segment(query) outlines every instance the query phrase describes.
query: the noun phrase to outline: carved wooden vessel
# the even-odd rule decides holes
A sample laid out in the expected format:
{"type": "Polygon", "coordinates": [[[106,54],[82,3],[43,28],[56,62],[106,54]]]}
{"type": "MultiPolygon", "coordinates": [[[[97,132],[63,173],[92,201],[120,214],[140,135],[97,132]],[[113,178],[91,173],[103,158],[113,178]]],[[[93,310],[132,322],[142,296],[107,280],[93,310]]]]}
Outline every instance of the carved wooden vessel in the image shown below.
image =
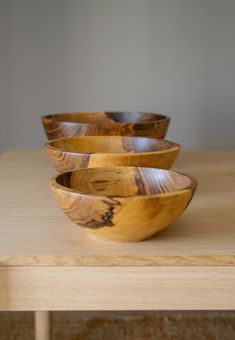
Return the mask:
{"type": "Polygon", "coordinates": [[[46,115],[42,117],[42,122],[47,136],[49,140],[67,137],[90,135],[111,135],[134,136],[146,136],[158,138],[164,138],[166,134],[170,120],[170,118],[166,116],[154,113],[132,112],[98,112],[86,113],[81,112],[77,113],[62,113],[46,115]]]}
{"type": "Polygon", "coordinates": [[[56,200],[58,204],[69,217],[76,223],[97,237],[102,239],[120,242],[132,242],[144,240],[151,237],[159,231],[165,228],[177,219],[190,203],[197,185],[196,180],[191,177],[184,174],[166,170],[150,168],[132,167],[109,167],[105,168],[93,168],[77,170],[58,175],[49,181],[56,200]]]}
{"type": "Polygon", "coordinates": [[[49,158],[52,162],[59,173],[81,168],[109,166],[131,166],[152,167],[168,169],[172,166],[175,161],[180,150],[180,145],[176,143],[164,140],[144,137],[102,136],[87,136],[83,137],[78,137],[59,139],[45,143],[45,149],[49,158]]]}

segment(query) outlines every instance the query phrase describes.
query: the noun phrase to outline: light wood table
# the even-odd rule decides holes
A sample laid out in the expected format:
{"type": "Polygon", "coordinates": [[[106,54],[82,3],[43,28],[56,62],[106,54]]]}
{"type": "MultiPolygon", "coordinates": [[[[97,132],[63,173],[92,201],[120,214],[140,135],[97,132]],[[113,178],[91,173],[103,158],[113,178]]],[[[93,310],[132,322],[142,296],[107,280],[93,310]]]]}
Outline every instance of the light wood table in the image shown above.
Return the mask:
{"type": "Polygon", "coordinates": [[[184,214],[176,223],[150,240],[141,243],[127,244],[107,243],[93,239],[80,228],[74,225],[57,206],[52,197],[47,180],[56,173],[42,150],[12,150],[3,154],[0,159],[0,311],[31,310],[36,311],[36,326],[37,339],[49,339],[49,311],[56,310],[206,310],[230,310],[235,308],[235,152],[182,152],[175,166],[177,170],[191,174],[199,180],[199,186],[191,205],[184,214]]]}

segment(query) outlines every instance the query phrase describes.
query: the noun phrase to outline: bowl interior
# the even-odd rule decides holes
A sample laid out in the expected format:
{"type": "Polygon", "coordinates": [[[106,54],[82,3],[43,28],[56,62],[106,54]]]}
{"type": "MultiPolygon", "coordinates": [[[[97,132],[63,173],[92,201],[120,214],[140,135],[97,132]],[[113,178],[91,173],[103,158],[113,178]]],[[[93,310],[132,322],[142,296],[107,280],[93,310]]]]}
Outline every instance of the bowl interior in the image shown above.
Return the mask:
{"type": "Polygon", "coordinates": [[[64,152],[91,153],[132,153],[153,152],[167,150],[177,146],[179,147],[178,144],[168,141],[159,139],[144,137],[133,137],[111,136],[89,136],[85,137],[64,138],[55,140],[48,143],[50,146],[64,152]]]}
{"type": "Polygon", "coordinates": [[[86,113],[81,112],[77,113],[63,113],[51,115],[46,116],[49,118],[59,121],[69,122],[86,123],[103,123],[103,122],[112,124],[113,123],[119,123],[123,124],[130,123],[143,123],[166,119],[166,116],[154,113],[134,112],[96,112],[86,113]]]}
{"type": "Polygon", "coordinates": [[[128,167],[109,167],[105,168],[92,168],[76,170],[59,175],[55,179],[58,184],[68,189],[85,195],[108,196],[123,196],[121,197],[138,196],[151,195],[182,190],[187,188],[193,185],[194,180],[189,176],[179,173],[171,171],[152,168],[128,167]]]}

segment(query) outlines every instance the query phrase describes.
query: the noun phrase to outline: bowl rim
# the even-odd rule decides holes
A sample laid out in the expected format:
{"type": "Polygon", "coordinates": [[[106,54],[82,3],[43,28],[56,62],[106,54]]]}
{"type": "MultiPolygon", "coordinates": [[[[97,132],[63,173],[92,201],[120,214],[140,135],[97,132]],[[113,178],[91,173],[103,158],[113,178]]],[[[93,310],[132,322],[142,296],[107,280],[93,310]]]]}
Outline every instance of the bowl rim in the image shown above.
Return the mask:
{"type": "Polygon", "coordinates": [[[53,188],[58,189],[64,192],[67,192],[73,195],[96,199],[106,199],[110,198],[125,199],[145,199],[165,197],[173,196],[177,195],[182,194],[188,191],[192,191],[194,193],[198,185],[198,181],[192,176],[184,173],[172,170],[168,170],[159,168],[148,168],[144,167],[126,166],[110,166],[108,167],[104,167],[86,168],[76,169],[58,174],[53,177],[49,180],[49,185],[53,188]],[[87,193],[81,193],[73,189],[60,184],[57,182],[57,178],[62,175],[69,173],[80,171],[86,171],[90,169],[108,169],[121,168],[134,168],[149,169],[153,169],[160,170],[164,172],[171,172],[188,177],[192,182],[184,188],[178,190],[161,193],[152,194],[144,195],[96,195],[87,193]]]}
{"type": "Polygon", "coordinates": [[[54,151],[62,152],[67,154],[76,155],[97,155],[101,156],[103,155],[110,156],[117,155],[121,157],[128,155],[129,157],[138,156],[156,154],[165,154],[170,152],[179,151],[181,150],[181,145],[173,141],[169,141],[169,140],[151,137],[143,136],[126,136],[114,135],[110,136],[102,135],[95,136],[97,135],[92,135],[90,136],[80,136],[66,137],[58,138],[51,140],[47,141],[44,145],[45,150],[50,149],[54,151]],[[79,139],[89,139],[89,138],[93,139],[98,138],[98,139],[106,137],[109,139],[116,138],[120,139],[124,138],[133,139],[133,138],[152,139],[157,140],[164,141],[170,144],[170,147],[166,149],[160,150],[151,151],[137,152],[102,152],[76,151],[69,151],[62,148],[51,145],[55,142],[64,140],[79,139]]]}
{"type": "Polygon", "coordinates": [[[48,119],[49,120],[53,120],[59,123],[80,124],[88,125],[89,124],[93,125],[91,124],[99,125],[103,123],[101,122],[97,122],[91,123],[93,122],[76,122],[63,120],[59,120],[55,119],[55,116],[66,115],[80,114],[84,115],[89,114],[96,114],[98,115],[104,113],[111,113],[109,114],[122,113],[126,114],[131,113],[138,113],[144,115],[153,114],[151,115],[157,116],[155,120],[146,121],[133,123],[134,122],[110,122],[109,125],[130,125],[128,124],[139,125],[154,124],[157,122],[168,121],[169,123],[171,119],[169,115],[155,112],[140,111],[134,110],[136,111],[120,111],[114,110],[116,111],[77,111],[67,112],[49,113],[41,116],[42,123],[46,123],[48,119]]]}

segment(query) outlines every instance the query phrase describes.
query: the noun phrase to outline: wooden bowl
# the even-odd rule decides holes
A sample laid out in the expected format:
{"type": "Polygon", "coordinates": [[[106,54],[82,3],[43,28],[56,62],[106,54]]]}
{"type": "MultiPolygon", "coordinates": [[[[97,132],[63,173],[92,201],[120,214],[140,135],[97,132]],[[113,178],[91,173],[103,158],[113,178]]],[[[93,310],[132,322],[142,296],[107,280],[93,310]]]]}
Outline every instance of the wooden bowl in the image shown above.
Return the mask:
{"type": "Polygon", "coordinates": [[[111,135],[134,136],[146,136],[158,138],[164,138],[167,131],[170,120],[169,117],[154,113],[132,112],[101,112],[83,113],[64,113],[47,115],[42,117],[42,122],[46,133],[49,140],[67,137],[90,135],[111,135]]]}
{"type": "Polygon", "coordinates": [[[45,149],[49,158],[52,162],[58,172],[65,172],[80,168],[110,166],[131,166],[154,167],[168,169],[172,166],[180,150],[180,146],[179,144],[164,140],[145,137],[102,136],[87,136],[83,137],[78,137],[59,139],[45,143],[45,149]]]}
{"type": "Polygon", "coordinates": [[[120,242],[134,242],[144,240],[149,238],[175,221],[187,207],[191,200],[197,185],[196,180],[191,177],[184,174],[166,170],[152,168],[130,167],[109,167],[105,168],[91,168],[76,170],[58,175],[49,181],[56,200],[58,204],[67,215],[76,223],[97,237],[102,239],[120,242]]]}

